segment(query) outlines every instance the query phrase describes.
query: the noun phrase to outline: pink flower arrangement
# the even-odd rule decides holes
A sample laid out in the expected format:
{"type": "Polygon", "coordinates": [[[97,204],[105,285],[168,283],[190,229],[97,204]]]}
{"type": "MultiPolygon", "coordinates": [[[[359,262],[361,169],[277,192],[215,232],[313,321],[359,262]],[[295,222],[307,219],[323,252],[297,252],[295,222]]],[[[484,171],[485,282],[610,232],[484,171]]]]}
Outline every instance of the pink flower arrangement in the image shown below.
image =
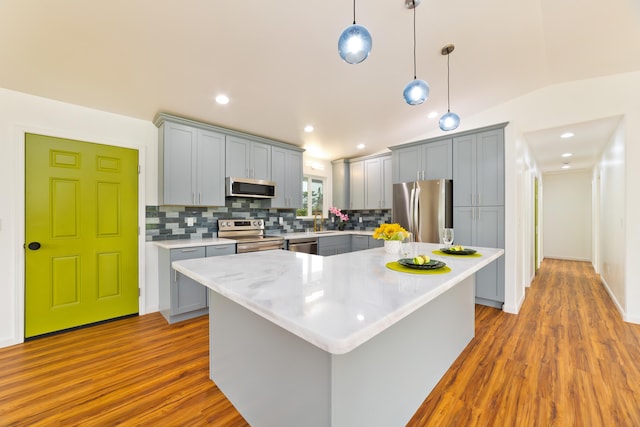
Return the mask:
{"type": "Polygon", "coordinates": [[[343,221],[345,222],[349,220],[349,219],[348,215],[341,212],[341,210],[335,207],[330,207],[329,210],[329,212],[333,214],[341,220],[339,221],[343,221]]]}

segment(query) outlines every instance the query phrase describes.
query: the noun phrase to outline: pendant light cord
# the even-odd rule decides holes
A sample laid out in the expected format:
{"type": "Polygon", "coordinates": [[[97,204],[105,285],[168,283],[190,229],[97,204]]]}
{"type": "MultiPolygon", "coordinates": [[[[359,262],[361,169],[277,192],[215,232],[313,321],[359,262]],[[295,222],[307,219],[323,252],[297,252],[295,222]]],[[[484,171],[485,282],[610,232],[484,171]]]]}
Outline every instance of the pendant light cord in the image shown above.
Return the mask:
{"type": "Polygon", "coordinates": [[[356,23],[355,12],[356,14],[356,0],[353,0],[353,25],[357,24],[356,23]]]}
{"type": "Polygon", "coordinates": [[[416,62],[416,6],[414,1],[413,14],[413,52],[414,74],[414,80],[417,79],[416,62]]]}
{"type": "Polygon", "coordinates": [[[452,52],[448,52],[447,55],[447,94],[448,108],[448,112],[450,112],[450,72],[449,61],[450,53],[452,52]]]}

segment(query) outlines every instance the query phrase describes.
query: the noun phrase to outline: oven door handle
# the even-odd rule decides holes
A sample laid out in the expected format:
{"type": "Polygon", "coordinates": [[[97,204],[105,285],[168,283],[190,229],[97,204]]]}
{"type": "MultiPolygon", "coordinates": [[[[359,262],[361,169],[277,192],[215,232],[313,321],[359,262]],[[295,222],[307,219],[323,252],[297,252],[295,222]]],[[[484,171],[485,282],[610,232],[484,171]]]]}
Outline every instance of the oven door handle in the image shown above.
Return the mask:
{"type": "Polygon", "coordinates": [[[276,249],[284,249],[284,240],[278,241],[272,241],[256,242],[249,242],[245,243],[237,242],[237,253],[242,253],[260,251],[276,249]]]}

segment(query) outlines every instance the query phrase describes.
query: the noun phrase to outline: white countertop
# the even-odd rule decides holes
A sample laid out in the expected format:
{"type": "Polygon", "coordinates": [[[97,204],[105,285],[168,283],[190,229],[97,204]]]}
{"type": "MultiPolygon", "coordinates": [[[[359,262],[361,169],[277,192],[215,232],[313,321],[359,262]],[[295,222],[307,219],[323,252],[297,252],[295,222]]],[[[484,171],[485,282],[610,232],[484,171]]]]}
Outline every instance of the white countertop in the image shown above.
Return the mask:
{"type": "Polygon", "coordinates": [[[328,257],[278,250],[231,255],[172,262],[173,268],[255,313],[324,350],[333,354],[347,353],[443,293],[503,254],[504,249],[476,248],[483,256],[478,258],[471,258],[431,255],[442,245],[421,243],[419,253],[423,253],[445,262],[453,270],[446,274],[412,274],[393,271],[385,267],[386,262],[398,260],[398,256],[386,254],[383,247],[328,257]]]}
{"type": "Polygon", "coordinates": [[[220,238],[204,238],[200,239],[184,239],[172,240],[158,241],[152,242],[157,246],[165,249],[169,249],[188,248],[193,247],[208,246],[230,244],[236,244],[236,241],[232,239],[220,238]]]}
{"type": "MultiPolygon", "coordinates": [[[[158,241],[152,242],[157,246],[166,249],[186,248],[203,246],[229,244],[235,244],[237,240],[226,238],[204,238],[200,239],[182,239],[158,241]]],[[[362,230],[344,230],[346,231],[314,232],[298,232],[277,234],[287,240],[300,238],[319,237],[345,235],[356,235],[371,236],[374,231],[362,230]]]]}

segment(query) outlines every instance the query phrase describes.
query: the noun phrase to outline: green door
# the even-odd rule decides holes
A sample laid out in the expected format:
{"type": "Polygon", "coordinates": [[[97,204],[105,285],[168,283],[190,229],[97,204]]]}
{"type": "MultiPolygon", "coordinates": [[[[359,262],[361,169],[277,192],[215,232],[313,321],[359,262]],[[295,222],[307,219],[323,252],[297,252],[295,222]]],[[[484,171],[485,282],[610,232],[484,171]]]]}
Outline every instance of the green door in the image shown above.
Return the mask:
{"type": "Polygon", "coordinates": [[[25,213],[25,338],[131,314],[138,313],[138,154],[136,150],[30,134],[26,134],[25,162],[25,213]]]}

